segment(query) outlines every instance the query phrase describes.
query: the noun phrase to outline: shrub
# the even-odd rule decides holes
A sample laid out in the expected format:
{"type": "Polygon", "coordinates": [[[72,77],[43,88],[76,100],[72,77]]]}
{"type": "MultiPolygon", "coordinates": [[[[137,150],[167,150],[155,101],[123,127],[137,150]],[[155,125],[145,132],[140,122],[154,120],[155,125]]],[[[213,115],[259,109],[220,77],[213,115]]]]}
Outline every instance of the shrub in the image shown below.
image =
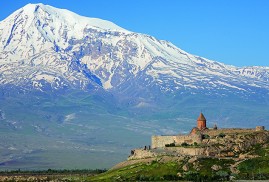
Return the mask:
{"type": "Polygon", "coordinates": [[[165,147],[174,147],[175,145],[175,143],[171,143],[169,144],[165,144],[165,147]]]}
{"type": "Polygon", "coordinates": [[[149,177],[148,177],[143,174],[138,175],[136,176],[136,180],[141,181],[149,181],[149,177]]]}
{"type": "Polygon", "coordinates": [[[190,145],[189,144],[185,142],[184,141],[181,145],[182,147],[186,147],[190,145]]]}
{"type": "Polygon", "coordinates": [[[193,181],[197,181],[197,180],[199,177],[199,173],[195,171],[189,171],[185,173],[184,174],[184,179],[187,180],[193,181]]]}
{"type": "Polygon", "coordinates": [[[164,177],[164,180],[173,181],[180,179],[178,176],[170,174],[162,176],[164,177]]]}
{"type": "Polygon", "coordinates": [[[205,134],[203,134],[202,137],[202,139],[209,139],[211,137],[209,135],[205,134]]]}
{"type": "Polygon", "coordinates": [[[218,179],[227,180],[229,180],[229,176],[228,172],[220,170],[220,172],[219,170],[216,174],[218,179]]]}
{"type": "Polygon", "coordinates": [[[223,138],[226,136],[224,133],[221,133],[217,136],[223,138]]]}

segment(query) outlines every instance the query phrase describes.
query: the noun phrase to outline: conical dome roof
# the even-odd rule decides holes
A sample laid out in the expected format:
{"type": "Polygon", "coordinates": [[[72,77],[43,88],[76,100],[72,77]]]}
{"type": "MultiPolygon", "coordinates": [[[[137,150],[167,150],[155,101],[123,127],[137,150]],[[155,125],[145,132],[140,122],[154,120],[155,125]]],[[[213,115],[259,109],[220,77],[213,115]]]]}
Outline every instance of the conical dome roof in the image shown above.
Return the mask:
{"type": "Polygon", "coordinates": [[[206,119],[203,114],[204,113],[200,113],[199,117],[198,117],[197,121],[206,121],[206,119]]]}

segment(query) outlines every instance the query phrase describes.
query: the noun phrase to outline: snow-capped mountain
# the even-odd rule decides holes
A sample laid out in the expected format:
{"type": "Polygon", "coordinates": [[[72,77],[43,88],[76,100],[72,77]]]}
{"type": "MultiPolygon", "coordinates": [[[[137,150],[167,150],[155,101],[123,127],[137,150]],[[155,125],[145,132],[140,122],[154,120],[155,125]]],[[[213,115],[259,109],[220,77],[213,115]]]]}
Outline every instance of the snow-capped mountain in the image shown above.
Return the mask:
{"type": "Polygon", "coordinates": [[[258,125],[269,127],[267,122],[269,117],[268,109],[269,103],[269,67],[235,67],[190,54],[178,48],[170,42],[159,40],[151,36],[133,32],[124,29],[108,21],[80,16],[68,11],[41,4],[29,4],[15,12],[0,23],[0,148],[4,151],[0,157],[0,169],[4,170],[17,169],[46,169],[50,167],[62,169],[67,168],[107,168],[127,157],[129,150],[145,145],[150,135],[161,134],[167,135],[182,132],[188,132],[195,124],[197,116],[201,109],[205,112],[209,127],[216,123],[221,127],[254,127],[258,125]]]}
{"type": "Polygon", "coordinates": [[[109,91],[125,92],[126,90],[143,89],[153,89],[167,93],[179,92],[183,90],[196,91],[210,90],[214,92],[219,90],[237,92],[253,93],[260,89],[269,91],[269,67],[245,67],[241,68],[220,63],[197,56],[192,55],[178,48],[169,42],[157,39],[151,36],[128,31],[108,21],[94,18],[82,17],[67,10],[59,9],[44,4],[29,4],[12,14],[0,23],[0,84],[7,85],[25,86],[43,91],[47,89],[76,88],[84,89],[93,88],[100,88],[109,91]]]}

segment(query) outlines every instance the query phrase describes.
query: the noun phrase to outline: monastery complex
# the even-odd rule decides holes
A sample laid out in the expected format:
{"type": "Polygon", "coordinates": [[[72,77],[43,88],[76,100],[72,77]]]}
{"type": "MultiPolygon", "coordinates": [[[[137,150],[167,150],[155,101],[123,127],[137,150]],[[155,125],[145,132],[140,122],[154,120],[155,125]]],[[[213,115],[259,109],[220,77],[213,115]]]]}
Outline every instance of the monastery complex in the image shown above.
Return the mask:
{"type": "Polygon", "coordinates": [[[222,133],[241,133],[255,131],[260,131],[264,130],[264,126],[258,126],[254,129],[218,129],[216,125],[212,128],[208,128],[206,123],[206,119],[202,112],[200,114],[197,120],[197,126],[192,129],[188,135],[184,135],[164,136],[152,136],[152,148],[154,149],[158,148],[162,148],[170,144],[172,146],[179,146],[183,144],[184,143],[188,144],[188,145],[201,144],[203,139],[207,139],[209,137],[213,135],[218,135],[222,133]]]}
{"type": "Polygon", "coordinates": [[[167,154],[177,156],[183,155],[192,156],[196,156],[219,157],[217,158],[226,157],[242,157],[245,151],[258,144],[263,144],[269,141],[269,131],[265,130],[265,126],[257,126],[254,128],[231,128],[219,129],[216,125],[212,128],[207,128],[207,121],[202,112],[198,118],[196,127],[192,128],[188,135],[170,135],[152,136],[151,144],[152,145],[148,147],[146,146],[140,149],[135,149],[131,151],[131,154],[128,159],[130,160],[137,159],[149,158],[167,154]]]}

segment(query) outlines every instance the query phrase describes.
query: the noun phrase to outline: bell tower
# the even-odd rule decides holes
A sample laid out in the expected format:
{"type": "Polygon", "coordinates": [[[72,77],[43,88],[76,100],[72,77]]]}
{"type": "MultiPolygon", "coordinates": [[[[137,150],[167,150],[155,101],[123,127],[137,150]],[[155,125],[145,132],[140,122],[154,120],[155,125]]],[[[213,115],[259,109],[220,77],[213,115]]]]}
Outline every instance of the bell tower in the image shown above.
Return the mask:
{"type": "Polygon", "coordinates": [[[202,130],[206,128],[206,119],[202,113],[201,112],[197,120],[197,128],[200,130],[202,130]]]}

